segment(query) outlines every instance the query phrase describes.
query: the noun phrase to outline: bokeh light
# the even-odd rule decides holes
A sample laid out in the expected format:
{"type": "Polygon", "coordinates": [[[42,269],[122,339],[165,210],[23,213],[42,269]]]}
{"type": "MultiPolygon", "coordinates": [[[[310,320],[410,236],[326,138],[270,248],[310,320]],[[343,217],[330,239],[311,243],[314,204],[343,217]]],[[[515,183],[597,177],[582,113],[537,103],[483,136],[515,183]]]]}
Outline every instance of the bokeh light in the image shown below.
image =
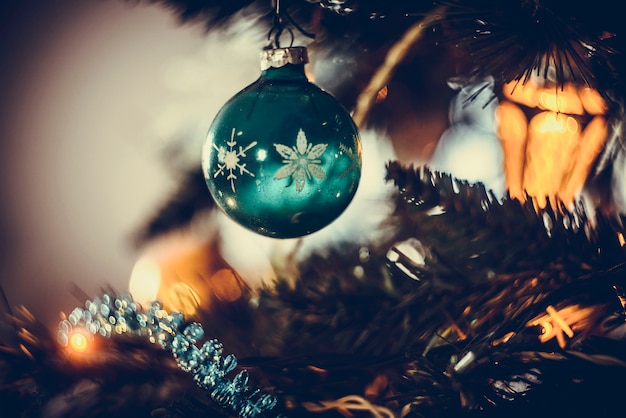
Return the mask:
{"type": "Polygon", "coordinates": [[[70,336],[69,341],[69,348],[73,350],[74,352],[79,353],[83,353],[88,350],[89,345],[89,341],[86,335],[82,332],[78,331],[74,331],[70,336]]]}

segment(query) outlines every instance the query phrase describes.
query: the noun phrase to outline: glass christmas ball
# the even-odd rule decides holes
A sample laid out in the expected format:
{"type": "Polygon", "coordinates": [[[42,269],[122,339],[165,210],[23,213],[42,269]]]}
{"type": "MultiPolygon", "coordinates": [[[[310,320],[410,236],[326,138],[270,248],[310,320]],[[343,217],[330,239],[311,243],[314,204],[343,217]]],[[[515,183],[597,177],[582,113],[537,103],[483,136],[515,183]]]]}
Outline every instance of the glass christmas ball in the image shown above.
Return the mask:
{"type": "Polygon", "coordinates": [[[266,49],[261,54],[261,75],[256,81],[235,95],[221,108],[209,128],[202,152],[202,168],[208,188],[219,207],[231,218],[243,226],[262,235],[278,238],[292,238],[312,233],[330,224],[347,208],[357,189],[361,173],[361,146],[357,128],[347,110],[333,97],[308,80],[303,67],[307,61],[306,47],[266,49]]]}

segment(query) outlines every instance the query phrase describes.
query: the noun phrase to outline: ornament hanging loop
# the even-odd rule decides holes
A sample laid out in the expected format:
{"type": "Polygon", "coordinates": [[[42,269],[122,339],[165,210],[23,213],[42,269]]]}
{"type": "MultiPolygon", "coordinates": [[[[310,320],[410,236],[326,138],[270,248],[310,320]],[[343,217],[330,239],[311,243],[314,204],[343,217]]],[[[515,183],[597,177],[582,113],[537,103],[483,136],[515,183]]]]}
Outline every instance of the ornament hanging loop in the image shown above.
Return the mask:
{"type": "Polygon", "coordinates": [[[289,33],[290,38],[289,47],[292,47],[295,39],[295,37],[292,29],[287,26],[283,26],[282,23],[276,23],[280,20],[275,18],[274,25],[268,34],[268,44],[265,49],[276,49],[281,48],[280,38],[283,34],[285,30],[289,33]]]}
{"type": "Polygon", "coordinates": [[[292,26],[303,35],[309,38],[315,39],[315,35],[303,29],[289,14],[285,8],[281,8],[281,0],[272,0],[272,5],[274,12],[273,26],[268,33],[268,44],[265,49],[270,49],[281,48],[280,38],[286,30],[290,36],[290,40],[289,47],[292,47],[295,40],[294,32],[291,27],[292,26]]]}

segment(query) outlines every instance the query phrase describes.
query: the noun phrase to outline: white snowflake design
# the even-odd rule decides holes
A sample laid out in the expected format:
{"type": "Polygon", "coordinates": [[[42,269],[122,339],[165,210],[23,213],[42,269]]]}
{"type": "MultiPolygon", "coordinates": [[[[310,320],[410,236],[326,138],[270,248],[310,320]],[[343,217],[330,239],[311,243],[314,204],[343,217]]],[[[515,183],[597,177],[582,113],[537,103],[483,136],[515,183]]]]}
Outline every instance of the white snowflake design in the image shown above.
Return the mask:
{"type": "Polygon", "coordinates": [[[258,144],[256,141],[250,143],[247,147],[243,148],[240,145],[238,150],[234,150],[238,142],[234,139],[235,133],[235,128],[232,128],[231,137],[227,144],[229,148],[227,150],[222,146],[219,147],[212,143],[213,148],[218,152],[218,160],[217,169],[213,177],[216,178],[220,175],[227,175],[226,179],[230,181],[232,191],[236,192],[235,181],[238,177],[235,173],[238,169],[240,175],[247,174],[254,178],[256,176],[246,168],[246,163],[241,163],[241,157],[246,157],[246,152],[258,144]]]}
{"type": "Polygon", "coordinates": [[[326,172],[318,165],[323,161],[319,159],[327,149],[328,144],[309,144],[304,132],[301,128],[297,135],[296,146],[291,148],[282,144],[273,144],[279,154],[284,158],[283,162],[285,165],[275,174],[274,179],[281,179],[291,177],[295,182],[296,191],[301,192],[304,187],[306,179],[311,179],[314,177],[320,179],[326,179],[326,172]]]}

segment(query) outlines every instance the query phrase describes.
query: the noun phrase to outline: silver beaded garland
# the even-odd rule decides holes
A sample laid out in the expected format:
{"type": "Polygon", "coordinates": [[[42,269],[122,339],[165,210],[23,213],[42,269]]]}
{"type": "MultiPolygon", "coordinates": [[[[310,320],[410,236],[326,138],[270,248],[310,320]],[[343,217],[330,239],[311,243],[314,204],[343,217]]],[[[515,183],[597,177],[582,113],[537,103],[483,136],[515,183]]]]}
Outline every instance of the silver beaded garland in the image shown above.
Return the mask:
{"type": "Polygon", "coordinates": [[[254,389],[249,386],[249,379],[247,370],[240,371],[231,381],[227,376],[237,367],[237,358],[231,354],[224,356],[222,343],[215,339],[208,340],[199,349],[195,344],[205,336],[201,323],[189,323],[181,329],[184,323],[184,316],[178,312],[169,313],[163,309],[161,302],[153,301],[145,312],[141,312],[138,304],[134,302],[131,295],[113,296],[105,293],[101,298],[86,301],[84,308],[76,307],[59,325],[58,340],[61,345],[67,346],[73,332],[83,330],[94,336],[109,338],[115,334],[130,334],[140,336],[172,353],[179,367],[184,371],[191,374],[198,385],[209,392],[212,399],[222,407],[230,410],[242,418],[255,418],[276,415],[271,412],[278,402],[274,396],[261,393],[260,389],[254,389]]]}

